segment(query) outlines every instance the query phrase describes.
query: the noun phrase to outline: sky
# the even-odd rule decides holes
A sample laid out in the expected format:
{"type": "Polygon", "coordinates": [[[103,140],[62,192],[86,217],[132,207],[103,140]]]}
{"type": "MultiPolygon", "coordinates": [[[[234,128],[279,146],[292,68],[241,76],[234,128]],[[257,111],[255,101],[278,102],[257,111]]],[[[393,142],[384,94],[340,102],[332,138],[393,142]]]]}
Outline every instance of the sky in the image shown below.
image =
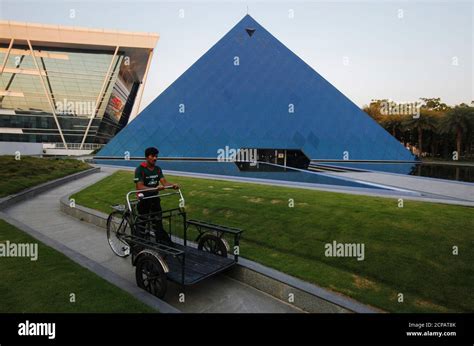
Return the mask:
{"type": "Polygon", "coordinates": [[[421,97],[439,97],[448,104],[470,103],[474,98],[474,0],[458,1],[289,1],[230,1],[86,0],[76,1],[56,0],[30,1],[22,0],[0,0],[0,19],[28,22],[141,32],[154,32],[160,35],[154,54],[140,109],[145,107],[171,84],[248,13],[279,40],[360,107],[369,103],[373,99],[389,99],[399,102],[415,102],[421,97]]]}

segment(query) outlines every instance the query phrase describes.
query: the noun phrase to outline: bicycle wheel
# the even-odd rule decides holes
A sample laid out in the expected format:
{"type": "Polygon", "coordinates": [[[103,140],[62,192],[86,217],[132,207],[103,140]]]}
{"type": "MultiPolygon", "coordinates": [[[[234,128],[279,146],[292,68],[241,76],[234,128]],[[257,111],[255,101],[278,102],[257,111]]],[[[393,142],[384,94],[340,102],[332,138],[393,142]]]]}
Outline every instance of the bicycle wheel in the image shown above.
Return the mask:
{"type": "Polygon", "coordinates": [[[130,224],[129,217],[120,211],[113,211],[109,216],[107,220],[107,236],[108,242],[112,250],[117,256],[122,257],[127,257],[130,253],[130,246],[123,239],[123,235],[131,235],[131,229],[130,224]]]}
{"type": "Polygon", "coordinates": [[[163,298],[166,292],[167,288],[167,278],[162,266],[160,262],[154,254],[148,253],[144,253],[137,258],[136,269],[136,281],[138,286],[159,298],[163,298]]]}
{"type": "Polygon", "coordinates": [[[226,244],[223,239],[211,234],[205,234],[200,240],[198,244],[198,250],[212,253],[213,254],[223,257],[227,257],[228,251],[226,244]]]}

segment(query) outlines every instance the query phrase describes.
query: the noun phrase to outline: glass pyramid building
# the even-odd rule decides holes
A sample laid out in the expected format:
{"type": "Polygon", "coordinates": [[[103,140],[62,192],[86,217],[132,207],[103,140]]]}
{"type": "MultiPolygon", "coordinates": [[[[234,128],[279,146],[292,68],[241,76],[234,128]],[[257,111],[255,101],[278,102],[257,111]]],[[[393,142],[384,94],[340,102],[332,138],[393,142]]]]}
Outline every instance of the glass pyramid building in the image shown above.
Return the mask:
{"type": "Polygon", "coordinates": [[[187,170],[195,163],[193,170],[199,172],[199,161],[217,161],[218,152],[224,148],[251,148],[259,150],[259,161],[265,158],[278,165],[287,164],[285,155],[289,153],[306,159],[306,168],[308,163],[328,160],[339,161],[379,161],[412,162],[416,159],[407,149],[350,100],[267,31],[250,16],[246,16],[238,23],[118,134],[97,154],[96,159],[116,161],[122,160],[126,154],[132,159],[142,159],[145,148],[151,146],[159,147],[160,157],[167,162],[168,169],[187,170]]]}

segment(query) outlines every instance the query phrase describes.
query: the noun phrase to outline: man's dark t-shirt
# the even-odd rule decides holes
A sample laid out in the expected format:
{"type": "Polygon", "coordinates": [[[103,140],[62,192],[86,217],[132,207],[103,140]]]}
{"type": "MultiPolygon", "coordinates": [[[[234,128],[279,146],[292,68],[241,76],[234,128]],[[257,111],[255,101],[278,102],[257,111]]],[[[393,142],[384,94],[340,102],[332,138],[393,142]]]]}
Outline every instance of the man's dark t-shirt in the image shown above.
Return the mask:
{"type": "MultiPolygon", "coordinates": [[[[155,237],[157,242],[163,242],[168,245],[171,244],[171,239],[164,229],[161,217],[161,210],[160,198],[150,198],[148,199],[144,199],[139,202],[137,206],[137,210],[139,215],[139,221],[137,224],[136,230],[139,236],[146,237],[146,232],[145,225],[152,216],[152,224],[155,231],[155,237]]],[[[164,176],[160,167],[156,166],[152,169],[149,169],[146,162],[142,162],[135,170],[134,182],[137,183],[141,181],[148,188],[156,188],[159,184],[160,179],[165,177],[164,176]]],[[[150,191],[143,192],[145,197],[154,196],[158,196],[158,190],[150,191]]]]}
{"type": "MultiPolygon", "coordinates": [[[[151,171],[147,166],[147,162],[142,162],[135,170],[134,182],[137,183],[141,181],[146,187],[153,188],[158,187],[160,179],[165,178],[160,167],[156,166],[151,171]]],[[[156,195],[159,192],[148,191],[149,192],[144,192],[145,196],[156,195]]]]}

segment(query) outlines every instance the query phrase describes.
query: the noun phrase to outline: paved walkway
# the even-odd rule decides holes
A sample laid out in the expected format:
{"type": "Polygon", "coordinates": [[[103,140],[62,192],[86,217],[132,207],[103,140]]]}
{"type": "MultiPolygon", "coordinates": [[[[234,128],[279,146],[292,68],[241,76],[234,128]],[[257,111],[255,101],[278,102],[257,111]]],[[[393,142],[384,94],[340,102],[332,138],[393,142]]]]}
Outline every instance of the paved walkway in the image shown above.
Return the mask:
{"type": "MultiPolygon", "coordinates": [[[[59,202],[60,198],[81,189],[102,179],[117,169],[102,168],[102,171],[61,186],[4,210],[6,214],[46,236],[83,255],[135,285],[134,269],[131,265],[129,258],[120,258],[114,255],[108,245],[104,229],[80,221],[61,212],[59,202]]],[[[268,313],[301,312],[301,310],[278,300],[254,288],[234,280],[224,275],[219,275],[194,286],[186,288],[185,303],[179,303],[178,295],[181,289],[177,286],[169,283],[165,301],[183,312],[221,312],[268,313]]]]}
{"type": "Polygon", "coordinates": [[[474,202],[474,184],[470,183],[455,182],[453,181],[404,175],[384,173],[366,172],[345,172],[341,173],[328,173],[328,174],[342,177],[351,178],[360,181],[381,184],[393,187],[406,189],[428,195],[432,197],[447,197],[453,199],[465,201],[474,202]]]}

